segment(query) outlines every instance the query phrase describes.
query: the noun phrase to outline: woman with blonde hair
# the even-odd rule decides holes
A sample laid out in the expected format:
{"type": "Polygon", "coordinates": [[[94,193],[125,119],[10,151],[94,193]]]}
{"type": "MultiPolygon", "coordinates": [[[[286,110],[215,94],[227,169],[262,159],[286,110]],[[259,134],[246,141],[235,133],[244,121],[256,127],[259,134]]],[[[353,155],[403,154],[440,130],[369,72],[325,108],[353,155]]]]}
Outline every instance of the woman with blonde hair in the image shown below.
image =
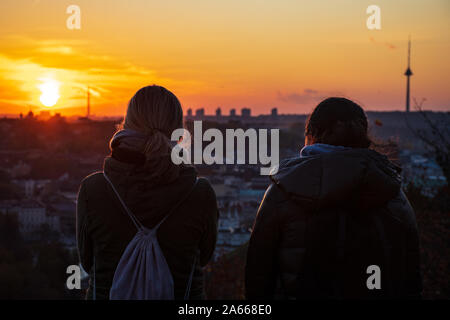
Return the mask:
{"type": "Polygon", "coordinates": [[[207,179],[197,177],[197,173],[194,167],[185,165],[176,165],[171,160],[172,145],[170,138],[173,131],[183,126],[183,112],[179,101],[175,95],[163,87],[153,85],[141,88],[130,100],[125,118],[120,129],[115,133],[110,142],[111,154],[104,161],[104,172],[93,173],[84,179],[79,190],[77,206],[77,243],[82,266],[91,275],[95,275],[95,287],[91,277],[86,299],[108,299],[116,267],[125,249],[136,233],[134,222],[124,211],[121,204],[106,180],[104,175],[108,177],[125,204],[143,226],[150,230],[163,221],[157,232],[157,239],[172,274],[175,299],[182,299],[187,291],[190,299],[204,299],[202,268],[210,259],[214,250],[216,241],[218,212],[215,194],[207,179]],[[193,261],[199,261],[193,265],[193,261]]]}

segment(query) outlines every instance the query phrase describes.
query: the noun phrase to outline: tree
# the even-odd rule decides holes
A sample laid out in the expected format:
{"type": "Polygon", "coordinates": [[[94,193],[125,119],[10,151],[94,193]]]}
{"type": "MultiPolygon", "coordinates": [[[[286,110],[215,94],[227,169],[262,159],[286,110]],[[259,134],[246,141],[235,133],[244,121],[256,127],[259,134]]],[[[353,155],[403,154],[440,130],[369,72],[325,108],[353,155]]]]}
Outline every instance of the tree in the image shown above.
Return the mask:
{"type": "Polygon", "coordinates": [[[450,113],[443,113],[443,116],[438,120],[432,120],[429,115],[429,113],[423,109],[423,105],[426,99],[422,99],[419,103],[414,97],[415,108],[423,120],[426,125],[426,129],[419,129],[413,128],[406,117],[406,123],[408,127],[418,139],[424,143],[427,148],[434,156],[437,163],[441,168],[445,177],[446,177],[447,183],[450,183],[450,113]]]}

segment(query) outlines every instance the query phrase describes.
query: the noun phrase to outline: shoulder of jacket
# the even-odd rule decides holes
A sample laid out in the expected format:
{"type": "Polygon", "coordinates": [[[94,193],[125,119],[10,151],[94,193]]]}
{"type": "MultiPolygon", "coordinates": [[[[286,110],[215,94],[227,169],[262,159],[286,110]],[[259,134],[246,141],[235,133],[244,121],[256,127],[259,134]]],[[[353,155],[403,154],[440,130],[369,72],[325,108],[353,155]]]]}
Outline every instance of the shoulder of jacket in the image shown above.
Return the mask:
{"type": "Polygon", "coordinates": [[[101,182],[103,183],[104,178],[103,176],[103,172],[101,171],[97,171],[99,172],[95,172],[87,176],[83,179],[81,183],[81,187],[87,188],[89,189],[94,188],[101,182]]]}
{"type": "Polygon", "coordinates": [[[205,190],[210,190],[214,191],[211,185],[211,184],[207,178],[203,177],[198,177],[195,189],[198,190],[207,191],[205,190]]]}
{"type": "Polygon", "coordinates": [[[268,187],[265,193],[264,198],[265,201],[269,201],[273,203],[281,204],[282,203],[289,202],[290,199],[288,193],[285,191],[281,185],[274,182],[272,182],[268,187]]]}

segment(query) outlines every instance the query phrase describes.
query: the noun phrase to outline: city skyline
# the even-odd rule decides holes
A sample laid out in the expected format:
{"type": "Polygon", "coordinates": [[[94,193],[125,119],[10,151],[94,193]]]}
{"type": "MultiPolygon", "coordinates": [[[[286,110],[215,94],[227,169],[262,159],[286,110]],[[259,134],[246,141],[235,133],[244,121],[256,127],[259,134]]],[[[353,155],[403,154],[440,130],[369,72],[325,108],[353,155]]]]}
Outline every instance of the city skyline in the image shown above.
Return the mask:
{"type": "Polygon", "coordinates": [[[75,1],[81,11],[81,30],[69,30],[66,26],[68,1],[37,1],[2,1],[0,15],[0,114],[25,114],[31,109],[36,113],[42,111],[59,112],[66,116],[86,115],[86,88],[90,87],[91,116],[119,116],[124,114],[128,100],[141,86],[155,84],[165,86],[179,97],[184,110],[204,108],[206,114],[213,114],[219,105],[224,115],[233,109],[251,108],[252,115],[269,114],[275,106],[281,114],[308,114],[321,99],[330,96],[343,96],[354,100],[370,111],[404,110],[405,100],[404,68],[407,63],[405,54],[410,33],[414,43],[412,58],[415,77],[411,84],[411,111],[415,110],[413,100],[427,98],[424,108],[439,111],[450,111],[448,88],[450,81],[450,65],[446,57],[450,55],[449,19],[450,5],[447,1],[436,0],[425,3],[421,1],[377,1],[381,11],[381,30],[369,30],[366,25],[368,4],[364,2],[322,0],[317,3],[284,1],[271,3],[229,1],[221,3],[199,1],[164,4],[137,0],[129,4],[118,1],[75,1]]]}

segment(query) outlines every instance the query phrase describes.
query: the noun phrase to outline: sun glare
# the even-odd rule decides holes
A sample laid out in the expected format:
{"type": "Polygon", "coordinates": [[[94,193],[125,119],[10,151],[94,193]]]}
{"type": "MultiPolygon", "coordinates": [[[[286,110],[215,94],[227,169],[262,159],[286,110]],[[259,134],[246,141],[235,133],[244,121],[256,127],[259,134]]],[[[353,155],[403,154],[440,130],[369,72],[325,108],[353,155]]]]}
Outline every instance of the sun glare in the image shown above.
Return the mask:
{"type": "Polygon", "coordinates": [[[59,86],[60,86],[59,82],[53,79],[45,78],[41,79],[38,79],[43,82],[43,83],[38,86],[38,87],[42,93],[40,97],[40,100],[43,105],[47,107],[51,107],[54,106],[60,97],[59,92],[59,86]]]}

